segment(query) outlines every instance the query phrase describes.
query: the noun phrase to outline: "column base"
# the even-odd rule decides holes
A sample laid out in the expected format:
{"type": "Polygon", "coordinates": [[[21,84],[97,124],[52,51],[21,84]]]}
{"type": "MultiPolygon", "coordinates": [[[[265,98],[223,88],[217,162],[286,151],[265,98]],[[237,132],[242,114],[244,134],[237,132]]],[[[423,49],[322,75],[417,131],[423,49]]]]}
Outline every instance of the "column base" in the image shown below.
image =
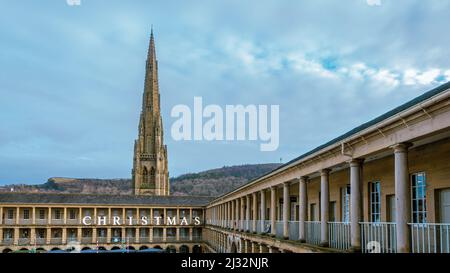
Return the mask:
{"type": "Polygon", "coordinates": [[[351,246],[349,250],[348,251],[348,252],[353,253],[360,253],[362,252],[362,248],[359,246],[351,246]]]}
{"type": "Polygon", "coordinates": [[[329,242],[321,242],[320,245],[322,247],[329,247],[329,242]]]}

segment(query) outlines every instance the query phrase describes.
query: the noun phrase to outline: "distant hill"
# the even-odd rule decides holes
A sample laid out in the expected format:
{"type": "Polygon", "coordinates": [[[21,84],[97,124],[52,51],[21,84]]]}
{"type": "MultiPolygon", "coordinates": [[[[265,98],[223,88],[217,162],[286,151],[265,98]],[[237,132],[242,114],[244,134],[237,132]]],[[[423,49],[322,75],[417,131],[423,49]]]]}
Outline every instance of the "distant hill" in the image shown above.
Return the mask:
{"type": "MultiPolygon", "coordinates": [[[[280,164],[260,164],[233,166],[225,166],[221,168],[209,170],[197,173],[192,173],[186,174],[170,179],[171,183],[171,194],[176,195],[217,196],[230,191],[246,183],[250,180],[260,176],[280,166],[280,164]]],[[[106,194],[123,195],[132,193],[131,186],[131,179],[106,179],[72,178],[55,177],[49,178],[46,183],[35,185],[17,184],[7,185],[0,187],[0,192],[10,191],[19,192],[40,192],[94,194],[106,194]]]]}

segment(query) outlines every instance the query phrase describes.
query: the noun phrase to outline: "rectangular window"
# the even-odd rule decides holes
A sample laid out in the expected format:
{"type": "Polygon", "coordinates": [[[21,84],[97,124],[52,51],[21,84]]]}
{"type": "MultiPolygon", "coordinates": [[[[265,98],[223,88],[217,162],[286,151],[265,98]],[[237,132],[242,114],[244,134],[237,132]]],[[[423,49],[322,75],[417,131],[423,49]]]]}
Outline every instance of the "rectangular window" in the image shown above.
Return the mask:
{"type": "Polygon", "coordinates": [[[8,209],[7,214],[8,219],[7,217],[8,220],[13,220],[14,218],[14,210],[12,209],[8,209]]]}
{"type": "Polygon", "coordinates": [[[412,219],[413,223],[427,223],[427,218],[426,195],[426,177],[424,172],[420,172],[411,175],[411,179],[412,185],[411,183],[412,197],[412,219]]]}
{"type": "Polygon", "coordinates": [[[336,202],[334,201],[329,203],[329,221],[331,222],[335,222],[336,220],[335,214],[336,206],[336,202]]]}
{"type": "Polygon", "coordinates": [[[369,183],[369,197],[370,221],[373,222],[380,222],[381,220],[381,197],[380,182],[378,181],[374,181],[369,183]]]}
{"type": "Polygon", "coordinates": [[[24,209],[23,214],[23,219],[25,220],[29,220],[30,218],[30,213],[29,209],[24,209]]]}
{"type": "Polygon", "coordinates": [[[346,187],[341,188],[341,212],[342,222],[350,222],[350,185],[344,186],[346,187]]]}
{"type": "Polygon", "coordinates": [[[40,209],[39,212],[39,219],[41,220],[45,219],[45,210],[44,209],[40,209]]]}
{"type": "Polygon", "coordinates": [[[315,212],[316,214],[315,210],[316,212],[316,204],[314,203],[312,204],[310,204],[310,221],[316,221],[316,217],[315,212]]]}
{"type": "Polygon", "coordinates": [[[57,220],[60,220],[61,218],[61,211],[58,209],[56,209],[54,214],[55,218],[53,219],[57,220]]]}
{"type": "Polygon", "coordinates": [[[70,210],[69,213],[69,219],[72,220],[76,219],[76,211],[74,210],[70,210]]]}

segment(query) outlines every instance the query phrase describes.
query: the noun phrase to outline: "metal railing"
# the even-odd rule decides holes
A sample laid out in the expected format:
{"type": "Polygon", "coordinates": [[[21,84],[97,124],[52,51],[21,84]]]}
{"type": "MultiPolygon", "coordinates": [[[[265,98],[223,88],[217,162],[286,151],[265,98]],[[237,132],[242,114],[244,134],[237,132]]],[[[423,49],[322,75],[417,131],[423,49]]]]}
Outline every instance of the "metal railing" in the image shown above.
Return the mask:
{"type": "Polygon", "coordinates": [[[36,219],[35,221],[36,225],[47,225],[48,223],[48,219],[36,219]]]}
{"type": "Polygon", "coordinates": [[[414,224],[409,224],[411,228],[412,244],[412,253],[450,253],[450,224],[421,223],[412,223],[414,224]]]}
{"type": "Polygon", "coordinates": [[[19,238],[18,241],[18,245],[29,245],[31,241],[30,238],[19,238]]]}
{"type": "Polygon", "coordinates": [[[107,237],[97,237],[96,240],[98,243],[108,243],[107,237]]]}
{"type": "Polygon", "coordinates": [[[299,240],[299,221],[290,221],[288,222],[289,236],[289,240],[299,240]]]}
{"type": "Polygon", "coordinates": [[[50,244],[62,244],[62,238],[60,237],[56,238],[51,238],[50,240],[50,244]]]}
{"type": "Polygon", "coordinates": [[[47,239],[45,238],[36,238],[35,240],[35,244],[38,245],[45,245],[47,243],[47,239]]]}
{"type": "Polygon", "coordinates": [[[283,238],[284,234],[283,233],[283,221],[276,221],[275,224],[275,232],[276,230],[275,234],[277,238],[283,238]]]}
{"type": "Polygon", "coordinates": [[[12,238],[3,238],[2,242],[1,240],[1,245],[6,245],[4,246],[9,245],[13,245],[14,243],[14,239],[12,238]]]}
{"type": "Polygon", "coordinates": [[[305,222],[306,234],[306,239],[305,237],[306,243],[316,245],[320,245],[321,239],[321,222],[317,221],[307,221],[305,222]]]}
{"type": "Polygon", "coordinates": [[[350,249],[351,245],[351,230],[350,223],[348,222],[329,222],[328,224],[329,238],[329,244],[331,248],[342,250],[346,250],[350,249]]]}
{"type": "Polygon", "coordinates": [[[262,226],[264,222],[263,220],[257,220],[256,223],[256,232],[259,234],[263,233],[263,226],[262,226]]]}
{"type": "Polygon", "coordinates": [[[81,239],[81,243],[85,244],[89,244],[92,243],[92,239],[93,241],[92,237],[82,237],[81,239]]]}
{"type": "Polygon", "coordinates": [[[163,236],[153,236],[152,241],[153,242],[163,242],[164,240],[163,236]]]}
{"type": "Polygon", "coordinates": [[[360,222],[361,229],[362,251],[364,253],[396,253],[396,224],[391,222],[381,222],[377,223],[373,222],[360,222]]]}

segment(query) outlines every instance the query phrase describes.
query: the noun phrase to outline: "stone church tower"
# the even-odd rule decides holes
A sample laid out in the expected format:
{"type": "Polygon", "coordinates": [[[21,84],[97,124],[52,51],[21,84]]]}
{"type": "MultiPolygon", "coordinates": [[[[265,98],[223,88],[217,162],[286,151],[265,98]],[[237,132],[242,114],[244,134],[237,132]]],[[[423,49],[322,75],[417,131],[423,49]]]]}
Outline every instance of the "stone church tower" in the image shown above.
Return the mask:
{"type": "Polygon", "coordinates": [[[153,29],[151,32],[150,42],[146,64],[146,68],[143,98],[139,124],[138,137],[134,144],[134,154],[132,176],[133,189],[135,195],[170,195],[168,167],[167,158],[167,147],[163,141],[163,126],[160,111],[160,97],[158,83],[158,69],[153,32],[153,29]]]}

